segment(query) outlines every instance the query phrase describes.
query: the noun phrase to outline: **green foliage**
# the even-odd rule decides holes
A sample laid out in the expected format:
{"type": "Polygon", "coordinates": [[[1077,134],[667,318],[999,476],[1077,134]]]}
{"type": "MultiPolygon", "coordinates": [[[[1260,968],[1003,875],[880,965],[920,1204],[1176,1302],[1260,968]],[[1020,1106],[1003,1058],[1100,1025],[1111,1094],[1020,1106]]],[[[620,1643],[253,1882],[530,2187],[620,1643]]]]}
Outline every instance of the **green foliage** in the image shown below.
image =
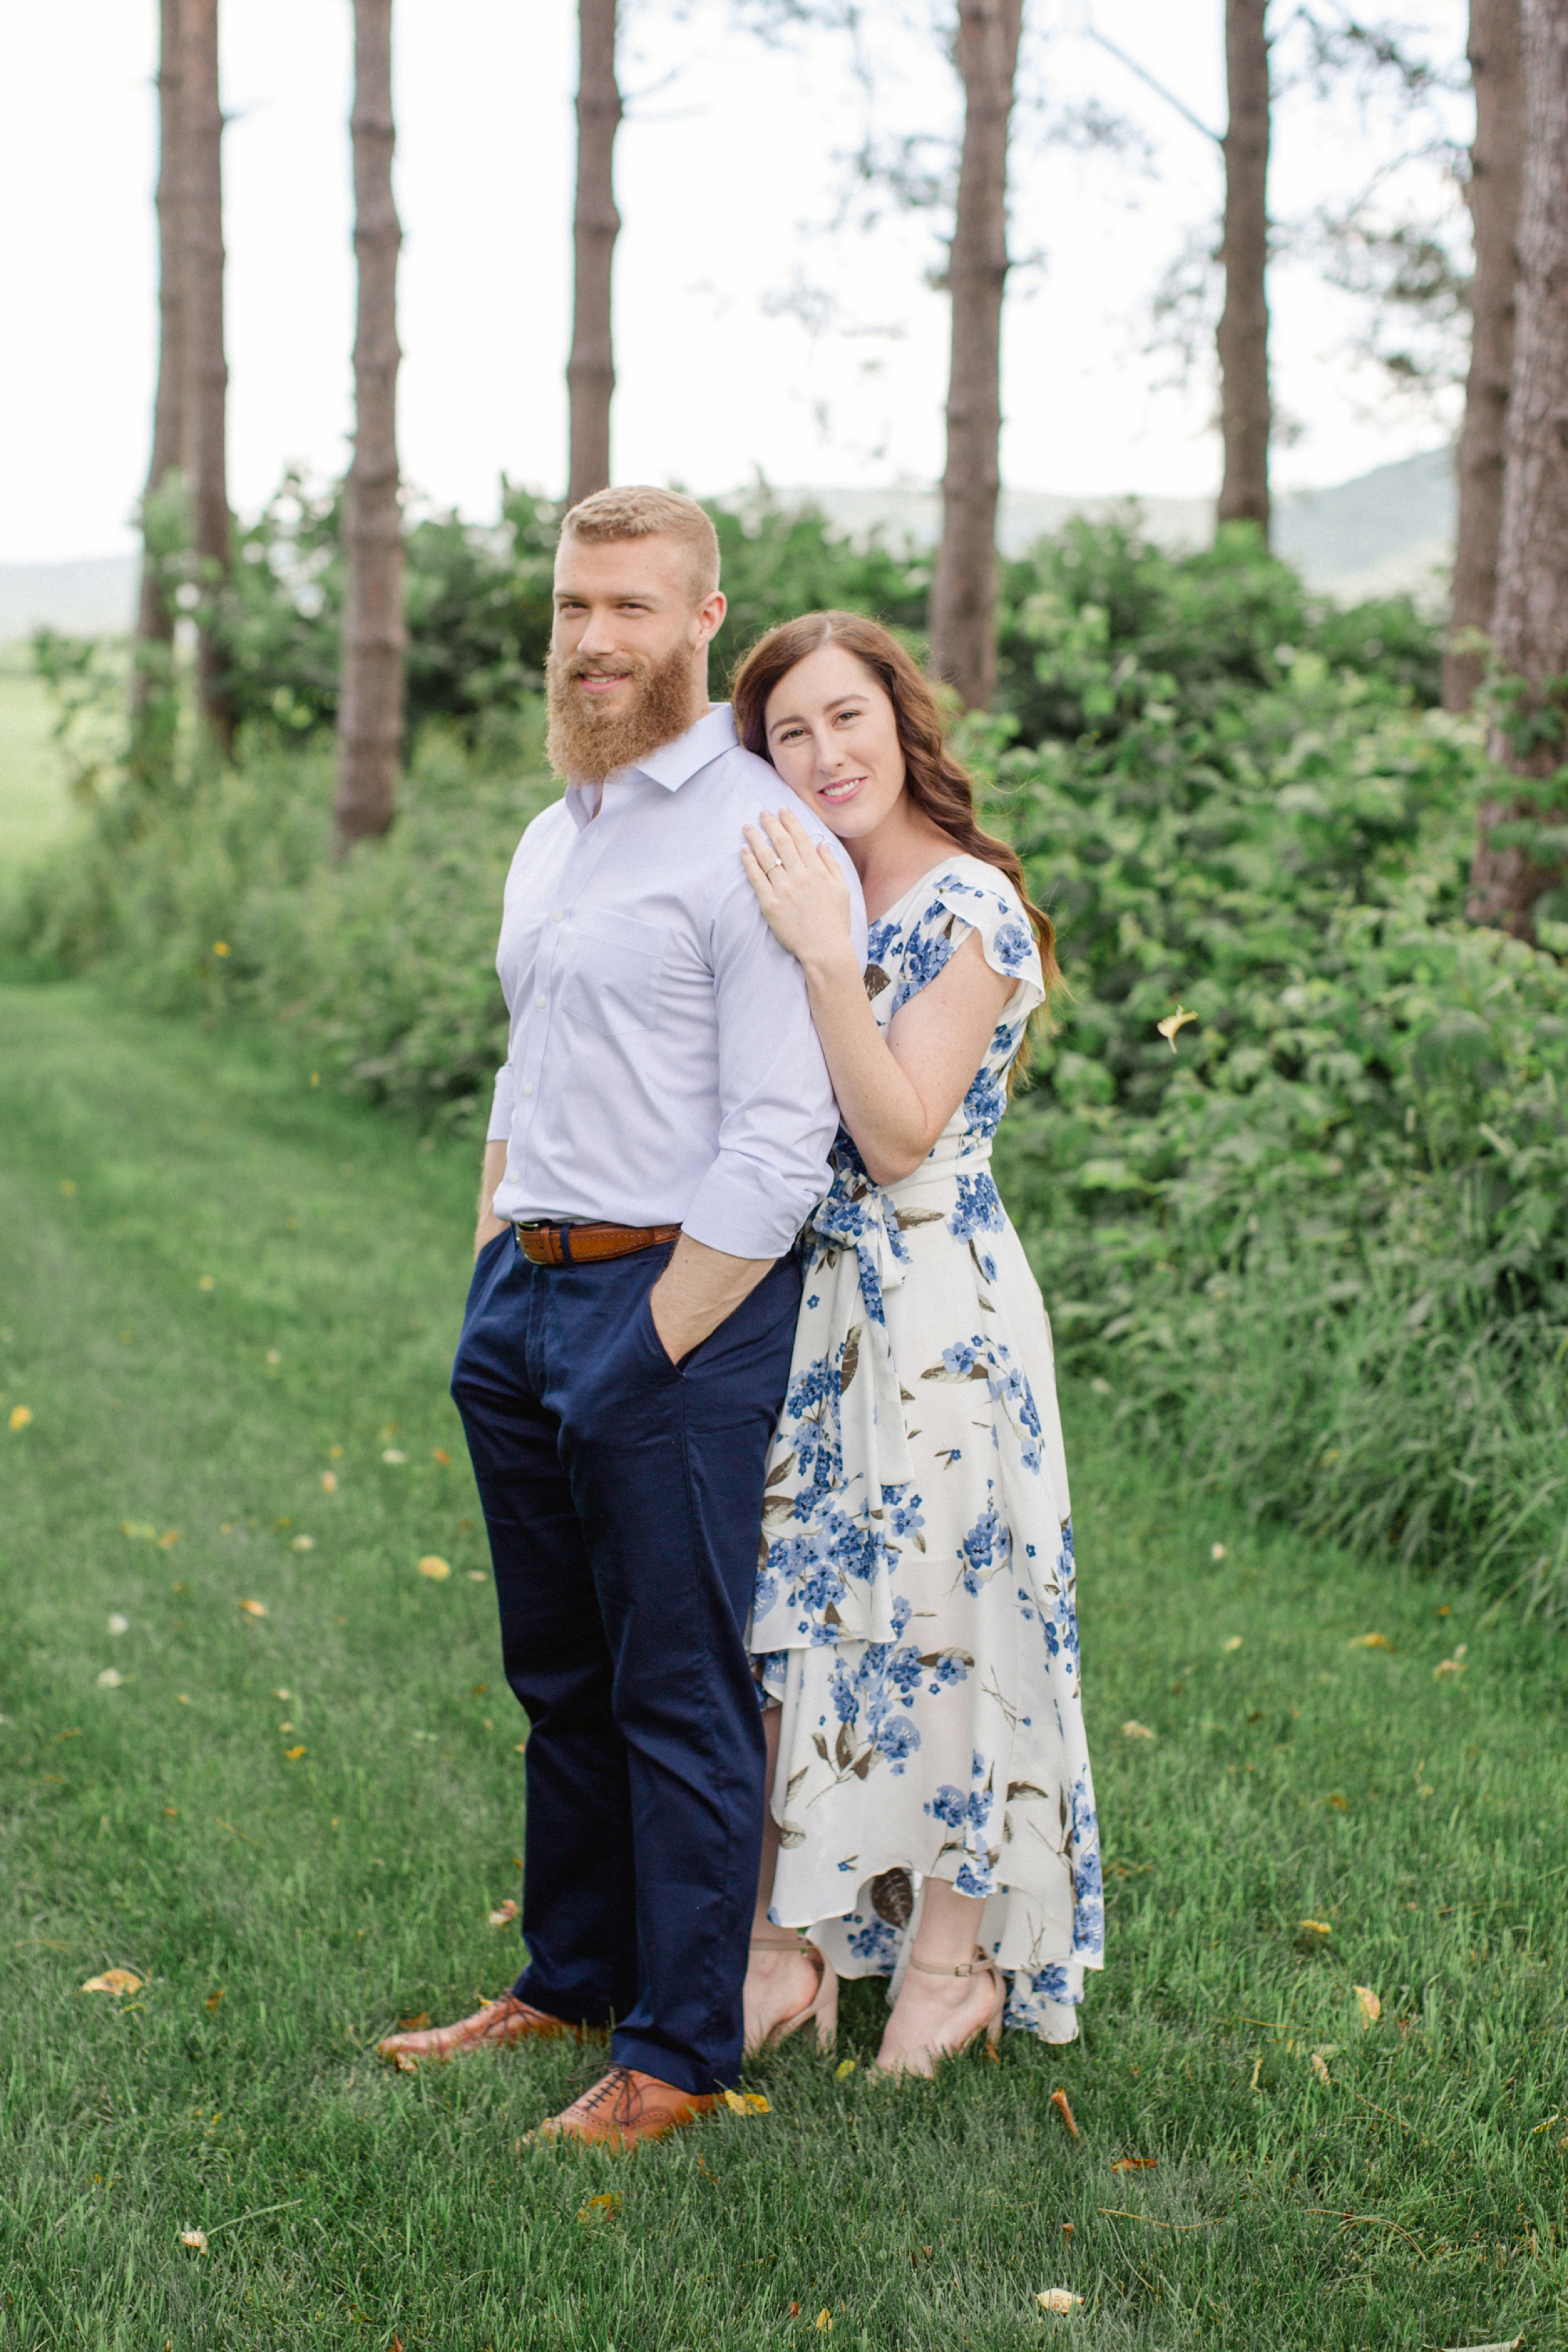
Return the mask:
{"type": "Polygon", "coordinates": [[[890,627],[916,635],[924,627],[931,567],[927,556],[892,553],[876,538],[861,547],[834,534],[816,509],[784,509],[763,490],[736,509],[708,502],[720,539],[722,581],[730,609],[711,651],[716,692],[724,691],[740,658],[766,631],[791,617],[816,610],[838,609],[870,614],[890,627]]]}
{"type": "Polygon", "coordinates": [[[1415,706],[1383,677],[1331,671],[1319,652],[1259,655],[1257,621],[1206,646],[1178,676],[1173,648],[1119,650],[1104,605],[1037,602],[1030,617],[1037,682],[1087,722],[1078,738],[995,758],[997,790],[1040,899],[1053,909],[1075,998],[1001,1140],[1006,1185],[1047,1290],[1064,1357],[1100,1377],[1126,1412],[1163,1425],[1226,1488],[1347,1538],[1393,1541],[1414,1561],[1464,1557],[1568,1606],[1568,1509],[1552,1463],[1568,1399],[1568,974],[1555,959],[1461,920],[1462,888],[1487,771],[1473,729],[1415,706]],[[1199,1017],[1169,1043],[1154,1028],[1180,1004],[1199,1017]]]}

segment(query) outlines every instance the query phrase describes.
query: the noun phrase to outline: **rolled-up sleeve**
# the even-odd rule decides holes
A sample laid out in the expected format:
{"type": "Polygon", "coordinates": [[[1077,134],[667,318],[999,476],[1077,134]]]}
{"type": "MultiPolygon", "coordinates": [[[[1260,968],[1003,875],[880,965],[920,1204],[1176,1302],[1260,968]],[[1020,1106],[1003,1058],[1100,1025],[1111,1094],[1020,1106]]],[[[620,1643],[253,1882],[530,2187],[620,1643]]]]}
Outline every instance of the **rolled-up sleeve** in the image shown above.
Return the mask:
{"type": "Polygon", "coordinates": [[[511,1138],[515,1091],[514,1075],[510,1059],[497,1071],[486,1138],[487,1142],[500,1140],[510,1142],[511,1138]]]}
{"type": "Polygon", "coordinates": [[[803,1222],[830,1183],[829,1152],[837,1125],[837,1112],[801,967],[770,933],[745,876],[722,895],[712,915],[710,945],[715,987],[721,1116],[717,1156],[702,1180],[682,1223],[691,1238],[726,1254],[752,1259],[778,1258],[789,1249],[803,1222]]]}

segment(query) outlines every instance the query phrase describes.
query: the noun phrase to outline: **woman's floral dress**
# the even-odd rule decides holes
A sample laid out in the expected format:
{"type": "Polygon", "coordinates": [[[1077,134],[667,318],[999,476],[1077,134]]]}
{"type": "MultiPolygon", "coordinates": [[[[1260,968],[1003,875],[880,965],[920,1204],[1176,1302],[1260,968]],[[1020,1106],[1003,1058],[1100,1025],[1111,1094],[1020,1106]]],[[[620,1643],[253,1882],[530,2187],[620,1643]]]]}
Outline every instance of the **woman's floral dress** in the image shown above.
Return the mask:
{"type": "Polygon", "coordinates": [[[784,1708],[773,1811],[783,1830],[772,1916],[806,1930],[841,1975],[889,1974],[896,1995],[918,1920],[920,1884],[933,1874],[985,1901],[979,1940],[1011,1977],[1007,2021],[1055,2042],[1074,2038],[1085,1970],[1102,1966],[1103,1907],[1097,1824],[1080,1703],[1073,1545],[1048,1325],[1038,1289],[989,1173],[991,1140],[1005,1108],[1005,1077],[1043,992],[1040,961],[1022,904],[999,870],[963,854],[925,877],[871,929],[867,982],[882,1029],[976,929],[991,968],[1017,982],[969,1092],[921,1167],[895,1186],[876,1186],[841,1129],[833,1187],[811,1218],[803,1306],[786,1399],[770,1463],[751,1641],[763,1690],[784,1708]]]}

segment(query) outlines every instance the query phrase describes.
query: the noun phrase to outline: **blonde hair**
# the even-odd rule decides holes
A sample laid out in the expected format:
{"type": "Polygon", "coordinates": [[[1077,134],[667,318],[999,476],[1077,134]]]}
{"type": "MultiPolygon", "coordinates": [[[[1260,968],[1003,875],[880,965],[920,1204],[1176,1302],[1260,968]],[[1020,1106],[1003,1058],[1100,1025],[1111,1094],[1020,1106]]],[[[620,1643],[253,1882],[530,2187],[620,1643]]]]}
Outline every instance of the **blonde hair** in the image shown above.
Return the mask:
{"type": "Polygon", "coordinates": [[[589,545],[658,536],[675,540],[685,551],[694,603],[700,603],[719,589],[721,548],[711,519],[696,501],[684,494],[647,486],[632,486],[598,490],[569,509],[562,521],[562,540],[571,537],[589,545]]]}

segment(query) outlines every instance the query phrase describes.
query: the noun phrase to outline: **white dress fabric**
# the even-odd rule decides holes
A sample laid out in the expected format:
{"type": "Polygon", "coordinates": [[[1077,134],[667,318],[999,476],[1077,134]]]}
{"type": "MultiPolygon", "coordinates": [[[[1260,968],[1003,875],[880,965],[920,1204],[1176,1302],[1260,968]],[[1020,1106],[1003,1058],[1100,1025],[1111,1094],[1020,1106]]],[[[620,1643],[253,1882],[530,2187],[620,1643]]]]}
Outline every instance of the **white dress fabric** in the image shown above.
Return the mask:
{"type": "Polygon", "coordinates": [[[979,1942],[1010,1977],[1006,2022],[1053,2042],[1074,2039],[1086,1972],[1103,1965],[1103,1903],[1097,1823],[1080,1703],[1073,1545],[1049,1327],[1038,1289],[989,1173],[991,1140],[1005,1106],[1005,1077],[1044,989],[1036,943],[1019,898],[999,869],[960,854],[924,877],[869,930],[867,985],[882,1028],[975,930],[991,968],[1017,982],[966,1097],[921,1168],[895,1186],[877,1187],[842,1129],[835,1151],[835,1182],[808,1225],[803,1305],[784,1407],[771,1456],[750,1643],[764,1694],[784,1709],[773,1810],[783,1837],[771,1910],[774,1922],[805,1929],[841,1976],[887,1974],[895,1998],[918,1923],[921,1884],[933,1875],[984,1899],[979,1942]]]}

